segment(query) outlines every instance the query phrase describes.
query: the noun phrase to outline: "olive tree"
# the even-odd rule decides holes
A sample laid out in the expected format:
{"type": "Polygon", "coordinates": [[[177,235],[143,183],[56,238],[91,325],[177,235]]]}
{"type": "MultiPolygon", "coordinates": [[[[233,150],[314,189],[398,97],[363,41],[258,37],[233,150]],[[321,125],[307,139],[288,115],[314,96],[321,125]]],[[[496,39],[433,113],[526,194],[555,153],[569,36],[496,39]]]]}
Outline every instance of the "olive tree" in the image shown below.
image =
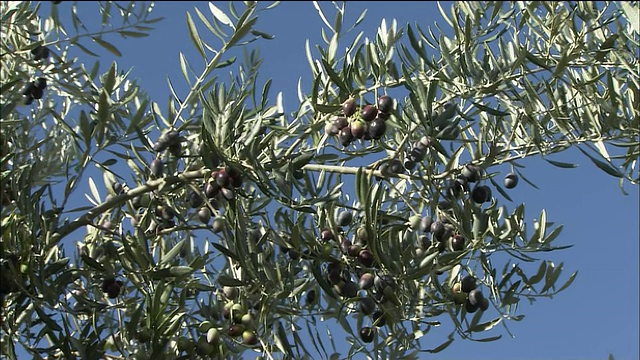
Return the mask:
{"type": "Polygon", "coordinates": [[[100,2],[99,20],[82,22],[76,11],[83,3],[54,2],[48,15],[38,2],[2,2],[2,155],[1,283],[2,309],[1,353],[9,359],[24,351],[36,358],[142,359],[239,358],[252,354],[266,358],[342,358],[363,352],[372,358],[417,358],[421,352],[441,352],[456,339],[493,342],[502,336],[493,328],[524,319],[518,312],[519,301],[551,297],[570,286],[576,275],[544,257],[550,251],[570,247],[556,244],[561,230],[542,211],[534,222],[527,225],[522,199],[512,199],[508,190],[528,181],[522,159],[538,156],[561,168],[575,167],[548,157],[577,147],[591,163],[624,183],[636,184],[639,147],[638,5],[625,2],[461,2],[439,5],[446,29],[383,20],[376,34],[355,33],[365,13],[353,24],[343,24],[345,4],[314,4],[323,22],[322,43],[305,47],[310,69],[298,92],[299,106],[286,110],[280,93],[272,94],[271,80],[258,83],[259,49],[273,37],[256,25],[262,11],[278,11],[277,3],[233,2],[225,9],[210,3],[187,14],[186,23],[197,60],[178,53],[181,68],[170,74],[171,99],[160,103],[149,96],[115,61],[106,67],[94,58],[97,46],[121,57],[115,39],[146,37],[160,19],[152,17],[153,4],[100,2]],[[435,348],[425,348],[420,339],[431,331],[446,334],[448,340],[435,348]],[[336,349],[333,337],[345,337],[351,348],[336,349]],[[329,336],[323,328],[323,320],[338,324],[329,336]],[[183,81],[190,90],[180,94],[172,84],[183,81]],[[511,165],[507,175],[496,170],[501,164],[511,165]],[[70,54],[82,51],[82,60],[70,54]]]}

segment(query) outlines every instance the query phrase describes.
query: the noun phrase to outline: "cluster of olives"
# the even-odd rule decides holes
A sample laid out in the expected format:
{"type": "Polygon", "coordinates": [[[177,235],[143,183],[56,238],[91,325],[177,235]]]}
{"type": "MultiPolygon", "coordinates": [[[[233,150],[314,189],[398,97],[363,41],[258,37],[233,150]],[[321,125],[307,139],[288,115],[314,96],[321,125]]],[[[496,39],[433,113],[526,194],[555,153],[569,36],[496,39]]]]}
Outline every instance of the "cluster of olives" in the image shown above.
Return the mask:
{"type": "MultiPolygon", "coordinates": [[[[366,269],[358,268],[356,271],[360,274],[357,283],[352,280],[351,273],[346,269],[342,263],[336,262],[331,262],[327,264],[326,273],[326,280],[332,286],[334,291],[337,295],[347,299],[358,298],[358,309],[363,315],[371,317],[371,327],[367,326],[363,326],[360,330],[360,336],[363,341],[367,343],[372,342],[375,334],[373,327],[382,327],[386,325],[386,316],[383,310],[377,305],[389,301],[397,302],[398,300],[395,294],[398,288],[396,281],[391,275],[382,275],[376,274],[374,269],[366,269]],[[365,292],[363,297],[359,294],[361,290],[365,292]]],[[[311,291],[307,293],[307,303],[312,303],[315,297],[315,291],[311,291]]]]}
{"type": "MultiPolygon", "coordinates": [[[[228,301],[224,306],[222,310],[222,315],[226,322],[225,324],[214,324],[212,321],[206,320],[199,324],[197,330],[202,336],[199,338],[195,347],[196,353],[201,356],[206,356],[215,354],[219,348],[221,335],[224,330],[228,336],[232,338],[242,337],[242,343],[248,346],[254,346],[258,344],[259,340],[256,331],[255,315],[251,311],[247,311],[240,303],[235,302],[239,296],[238,288],[225,286],[223,290],[224,295],[228,301]]],[[[178,341],[178,350],[182,351],[189,352],[193,349],[192,341],[185,337],[181,337],[178,341]]]]}
{"type": "MultiPolygon", "coordinates": [[[[175,214],[174,210],[170,207],[164,204],[156,203],[157,199],[154,200],[150,194],[147,193],[137,196],[132,199],[132,205],[135,210],[144,209],[152,209],[152,218],[148,228],[145,230],[149,235],[161,230],[175,227],[176,225],[174,218],[175,214]]],[[[139,221],[140,217],[137,216],[133,218],[132,223],[135,227],[140,225],[139,221]]]]}
{"type": "Polygon", "coordinates": [[[414,143],[410,151],[406,152],[404,159],[403,166],[408,172],[414,169],[417,163],[421,162],[423,160],[430,145],[430,141],[428,137],[423,136],[420,140],[414,143]]]}
{"type": "MultiPolygon", "coordinates": [[[[454,179],[447,189],[447,195],[451,198],[459,198],[464,193],[469,192],[469,184],[479,182],[481,178],[481,168],[476,165],[468,164],[461,170],[461,175],[454,179]]],[[[470,197],[473,202],[480,204],[491,201],[492,197],[492,192],[490,187],[486,185],[481,185],[478,183],[470,192],[470,197]]],[[[518,183],[518,178],[516,174],[511,172],[506,175],[504,179],[504,186],[508,189],[514,188],[518,183]]]]}
{"type": "Polygon", "coordinates": [[[205,183],[204,188],[205,195],[210,199],[214,198],[220,194],[225,199],[229,201],[235,199],[235,188],[241,187],[243,182],[242,175],[238,170],[230,166],[226,166],[223,168],[219,168],[211,172],[211,179],[205,183]]]}
{"type": "Polygon", "coordinates": [[[181,152],[181,139],[179,133],[175,129],[170,129],[162,134],[154,145],[153,150],[157,152],[161,152],[168,148],[171,154],[175,156],[179,156],[181,152]]]}
{"type": "Polygon", "coordinates": [[[376,105],[365,105],[360,111],[359,118],[352,118],[356,113],[358,107],[354,99],[349,99],[342,104],[342,111],[344,116],[335,118],[325,126],[325,132],[330,136],[338,136],[339,142],[345,147],[352,143],[355,139],[374,140],[380,140],[386,131],[386,120],[388,119],[393,108],[393,99],[386,95],[379,97],[376,105]]]}
{"type": "MultiPolygon", "coordinates": [[[[21,92],[22,97],[21,101],[23,105],[29,105],[33,103],[34,99],[41,99],[44,94],[44,90],[47,84],[46,79],[39,77],[34,81],[28,82],[21,92]]],[[[50,50],[46,46],[38,45],[30,51],[30,52],[34,60],[37,61],[43,60],[48,58],[50,54],[50,50]]]]}
{"type": "MultiPolygon", "coordinates": [[[[210,179],[203,184],[203,191],[210,204],[217,209],[218,205],[218,199],[223,199],[229,201],[235,199],[236,195],[235,189],[241,187],[243,179],[240,172],[230,166],[226,166],[212,171],[210,179]]],[[[202,198],[194,192],[189,193],[189,203],[192,208],[196,208],[202,205],[202,198]]],[[[203,207],[198,215],[199,219],[204,223],[208,223],[210,217],[210,213],[208,207],[203,207]]]]}
{"type": "Polygon", "coordinates": [[[102,292],[107,294],[110,299],[114,299],[119,296],[123,285],[123,282],[112,277],[104,279],[101,288],[102,292]]]}
{"type": "Polygon", "coordinates": [[[419,245],[416,249],[416,255],[420,258],[434,243],[440,253],[448,249],[446,244],[450,244],[451,249],[455,251],[463,250],[465,246],[465,239],[460,235],[455,233],[455,226],[451,223],[450,219],[444,216],[440,219],[434,221],[432,217],[428,215],[422,217],[415,215],[409,219],[409,225],[412,230],[418,230],[425,233],[431,233],[431,238],[436,241],[431,241],[427,235],[420,235],[418,238],[419,245]]]}
{"type": "Polygon", "coordinates": [[[41,99],[43,96],[43,92],[47,84],[46,79],[43,78],[39,78],[27,84],[21,93],[23,97],[23,103],[26,105],[30,105],[34,99],[41,99]]]}
{"type": "MultiPolygon", "coordinates": [[[[381,273],[368,244],[371,240],[371,232],[364,226],[359,226],[356,231],[352,241],[346,238],[342,230],[337,237],[329,228],[321,229],[320,238],[326,244],[332,241],[338,242],[341,253],[347,258],[351,266],[339,261],[332,261],[328,262],[324,272],[327,283],[331,286],[335,294],[346,299],[358,299],[359,310],[363,315],[371,317],[371,326],[364,326],[360,329],[359,334],[363,342],[368,343],[373,341],[376,327],[381,327],[386,324],[385,313],[378,305],[388,301],[399,303],[396,293],[399,286],[393,276],[381,273]],[[355,282],[353,276],[351,270],[355,270],[355,282]]],[[[350,226],[353,221],[353,214],[349,211],[342,211],[337,214],[335,221],[337,226],[342,227],[350,226]]],[[[315,290],[307,291],[306,300],[307,304],[312,304],[316,297],[315,290]]]]}
{"type": "Polygon", "coordinates": [[[477,287],[476,279],[472,276],[468,275],[459,282],[454,284],[452,288],[452,292],[454,303],[460,305],[464,304],[465,308],[468,313],[475,313],[478,309],[485,311],[489,308],[489,303],[488,299],[484,297],[482,293],[477,287]]]}
{"type": "MultiPolygon", "coordinates": [[[[379,169],[382,175],[386,177],[391,177],[397,174],[401,174],[414,169],[418,162],[423,160],[430,145],[430,141],[428,137],[424,136],[413,144],[410,151],[404,153],[404,162],[397,159],[393,159],[384,162],[379,165],[379,169]]],[[[382,180],[378,177],[375,177],[379,180],[382,180]]]]}

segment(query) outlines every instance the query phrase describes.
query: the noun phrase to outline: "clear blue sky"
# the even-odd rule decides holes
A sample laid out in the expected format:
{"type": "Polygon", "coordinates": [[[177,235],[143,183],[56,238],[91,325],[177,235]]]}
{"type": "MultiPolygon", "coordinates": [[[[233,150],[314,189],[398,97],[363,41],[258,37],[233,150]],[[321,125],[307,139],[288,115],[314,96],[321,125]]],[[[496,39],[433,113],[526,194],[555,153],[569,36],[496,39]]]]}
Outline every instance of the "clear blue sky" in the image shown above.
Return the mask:
{"type": "MultiPolygon", "coordinates": [[[[610,352],[618,359],[638,359],[638,252],[639,235],[638,230],[638,186],[625,185],[629,196],[622,195],[616,179],[598,169],[576,150],[570,150],[552,159],[581,164],[577,169],[558,169],[539,159],[521,161],[528,168],[523,171],[541,190],[537,190],[523,182],[509,193],[516,202],[525,201],[527,221],[531,221],[544,208],[552,222],[566,225],[556,245],[575,245],[571,249],[548,254],[548,259],[566,264],[563,279],[577,269],[579,274],[572,286],[552,300],[542,299],[530,307],[523,298],[519,312],[527,317],[519,323],[509,322],[509,328],[516,338],[510,338],[500,325],[487,335],[504,334],[502,340],[485,344],[458,339],[442,353],[424,358],[452,359],[470,358],[475,359],[606,359],[610,352]]],[[[189,39],[185,24],[186,12],[198,6],[203,13],[209,14],[207,2],[157,2],[154,14],[165,17],[149,38],[124,40],[113,37],[105,38],[118,46],[124,56],[118,60],[121,69],[134,67],[131,77],[140,79],[143,88],[165,109],[169,91],[165,83],[168,74],[181,94],[185,93],[179,67],[179,51],[183,52],[197,70],[201,62],[189,39]]],[[[304,42],[308,37],[312,44],[321,42],[320,29],[323,25],[311,2],[282,3],[274,10],[262,14],[256,27],[260,30],[275,35],[275,40],[258,42],[263,60],[262,81],[273,77],[272,95],[284,91],[287,111],[296,109],[296,83],[301,75],[308,89],[310,71],[304,53],[304,42]]],[[[351,24],[365,7],[369,10],[366,19],[359,29],[372,39],[383,17],[388,23],[395,18],[400,26],[416,22],[424,29],[435,21],[446,27],[434,2],[349,2],[345,24],[351,24]]],[[[441,343],[452,329],[445,323],[441,329],[433,329],[423,340],[424,348],[433,348],[441,343]]],[[[88,13],[96,6],[78,4],[82,19],[96,18],[88,13]]],[[[101,51],[105,56],[100,60],[105,70],[113,55],[101,51]]],[[[324,7],[334,19],[330,3],[324,3],[324,7]]],[[[213,40],[201,31],[204,41],[213,40]]],[[[226,9],[226,3],[216,2],[220,8],[226,9]]],[[[65,11],[65,1],[58,8],[65,11]]],[[[506,204],[510,210],[514,204],[506,204]]],[[[496,170],[507,170],[506,166],[496,170]]]]}

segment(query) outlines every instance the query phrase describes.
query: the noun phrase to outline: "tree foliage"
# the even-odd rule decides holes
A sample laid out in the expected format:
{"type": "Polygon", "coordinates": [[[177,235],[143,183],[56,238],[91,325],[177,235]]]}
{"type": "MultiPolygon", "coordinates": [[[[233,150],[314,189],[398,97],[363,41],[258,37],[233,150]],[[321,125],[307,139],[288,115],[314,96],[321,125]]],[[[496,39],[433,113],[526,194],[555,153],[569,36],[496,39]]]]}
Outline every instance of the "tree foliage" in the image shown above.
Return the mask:
{"type": "Polygon", "coordinates": [[[563,226],[555,226],[543,210],[533,224],[525,224],[525,206],[509,196],[510,187],[495,167],[510,163],[511,177],[530,183],[520,159],[537,156],[562,169],[577,165],[553,160],[553,155],[576,147],[597,167],[623,182],[638,183],[640,84],[638,66],[639,19],[637,2],[459,2],[439,5],[446,29],[383,20],[376,34],[355,33],[366,12],[353,24],[344,24],[345,5],[313,3],[324,23],[321,44],[305,46],[310,72],[300,84],[297,109],[285,111],[281,92],[272,96],[270,79],[258,84],[259,48],[273,37],[255,26],[262,11],[277,11],[276,3],[232,2],[226,10],[209,3],[208,11],[196,8],[186,16],[186,27],[200,60],[179,53],[181,79],[167,78],[172,97],[163,106],[145,93],[115,61],[105,67],[97,59],[92,65],[69,54],[77,48],[90,58],[103,49],[119,57],[116,38],[146,37],[160,19],[152,17],[153,4],[100,2],[99,21],[84,21],[77,15],[82,3],[52,5],[47,16],[39,2],[2,2],[2,20],[2,167],[1,278],[2,314],[1,353],[11,359],[23,350],[37,358],[239,358],[252,352],[265,358],[341,358],[364,352],[372,358],[419,358],[421,352],[440,352],[457,339],[492,341],[502,337],[494,328],[525,317],[517,312],[519,301],[553,296],[569,286],[577,274],[563,275],[563,265],[544,259],[547,252],[568,247],[555,244],[563,226]],[[336,349],[333,332],[327,337],[322,320],[340,324],[351,348],[336,349]],[[421,340],[429,331],[448,335],[446,342],[426,349],[421,340]],[[190,90],[180,95],[173,84],[183,80],[190,90]],[[376,120],[359,119],[369,105],[376,120]]]}

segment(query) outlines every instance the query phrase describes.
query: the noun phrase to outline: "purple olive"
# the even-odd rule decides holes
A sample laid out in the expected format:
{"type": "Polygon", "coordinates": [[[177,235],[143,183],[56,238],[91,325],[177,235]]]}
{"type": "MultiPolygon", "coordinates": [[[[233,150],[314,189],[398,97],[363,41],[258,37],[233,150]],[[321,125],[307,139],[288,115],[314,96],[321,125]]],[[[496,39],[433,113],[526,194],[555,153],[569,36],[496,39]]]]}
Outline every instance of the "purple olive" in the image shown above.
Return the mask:
{"type": "Polygon", "coordinates": [[[381,139],[384,135],[386,131],[386,124],[384,120],[379,118],[375,118],[369,125],[369,134],[371,138],[377,140],[381,139]]]}
{"type": "Polygon", "coordinates": [[[356,113],[357,108],[357,105],[354,99],[347,99],[342,105],[342,110],[345,116],[349,117],[356,113]]]}
{"type": "Polygon", "coordinates": [[[377,103],[379,111],[383,113],[390,113],[393,109],[393,100],[390,96],[386,95],[382,95],[384,96],[379,97],[377,103]]]}
{"type": "Polygon", "coordinates": [[[366,121],[371,121],[375,119],[378,112],[377,108],[371,105],[367,105],[362,108],[361,113],[361,118],[366,121]]]}

